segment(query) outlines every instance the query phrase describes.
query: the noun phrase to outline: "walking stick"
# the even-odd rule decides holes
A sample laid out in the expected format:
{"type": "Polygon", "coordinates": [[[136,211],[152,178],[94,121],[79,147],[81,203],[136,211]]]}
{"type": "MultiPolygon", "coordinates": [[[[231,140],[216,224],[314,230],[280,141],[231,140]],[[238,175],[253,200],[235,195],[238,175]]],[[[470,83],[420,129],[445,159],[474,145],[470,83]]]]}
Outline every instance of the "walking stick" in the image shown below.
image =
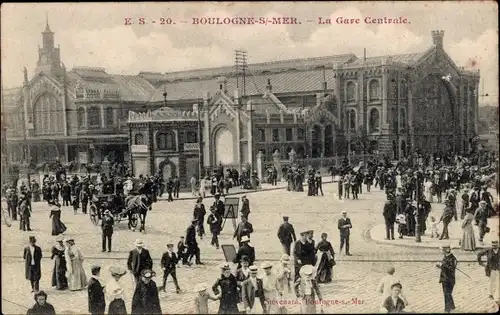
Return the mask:
{"type": "Polygon", "coordinates": [[[467,274],[461,270],[457,267],[455,268],[470,279],[472,280],[474,279],[467,274]]]}

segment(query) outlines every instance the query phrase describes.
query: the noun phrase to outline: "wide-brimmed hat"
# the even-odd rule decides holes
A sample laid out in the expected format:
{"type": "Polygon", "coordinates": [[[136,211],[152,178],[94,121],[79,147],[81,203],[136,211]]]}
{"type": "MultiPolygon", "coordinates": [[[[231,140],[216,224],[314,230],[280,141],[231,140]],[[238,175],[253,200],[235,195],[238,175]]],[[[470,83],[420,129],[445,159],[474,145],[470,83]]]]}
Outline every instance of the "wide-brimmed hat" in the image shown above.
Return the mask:
{"type": "Polygon", "coordinates": [[[195,284],[194,291],[195,292],[200,292],[206,290],[208,286],[206,283],[200,283],[196,285],[195,284]]]}
{"type": "Polygon", "coordinates": [[[251,239],[247,236],[245,235],[241,238],[240,242],[243,242],[241,243],[245,242],[249,242],[250,240],[251,239]]]}
{"type": "Polygon", "coordinates": [[[314,267],[311,265],[305,265],[303,266],[302,266],[299,272],[299,273],[301,277],[308,276],[312,276],[312,275],[314,271],[314,267]]]}
{"type": "Polygon", "coordinates": [[[451,246],[448,244],[444,244],[446,245],[443,245],[439,248],[444,249],[451,249],[451,246]]]}
{"type": "Polygon", "coordinates": [[[259,272],[258,271],[258,267],[254,266],[250,266],[249,268],[250,272],[255,273],[259,272]]]}
{"type": "Polygon", "coordinates": [[[267,262],[262,263],[261,268],[264,269],[268,269],[273,267],[271,263],[266,261],[267,262]]]}
{"type": "Polygon", "coordinates": [[[290,262],[290,260],[291,260],[289,255],[285,254],[283,254],[281,258],[281,261],[284,262],[290,262]]]}
{"type": "Polygon", "coordinates": [[[230,270],[230,268],[229,263],[225,262],[227,263],[223,263],[219,265],[219,266],[222,271],[226,270],[230,270]]]}
{"type": "Polygon", "coordinates": [[[58,242],[63,242],[65,239],[63,235],[59,235],[57,236],[56,236],[55,240],[58,242]]]}
{"type": "Polygon", "coordinates": [[[74,241],[74,238],[72,237],[66,237],[64,240],[64,242],[74,241]]]}
{"type": "Polygon", "coordinates": [[[136,239],[134,243],[135,246],[142,246],[140,247],[144,246],[144,242],[140,239],[136,239]]]}
{"type": "Polygon", "coordinates": [[[127,272],[127,271],[124,267],[120,266],[111,266],[109,269],[110,272],[112,276],[122,276],[126,274],[127,272]]]}
{"type": "Polygon", "coordinates": [[[167,243],[166,246],[168,247],[172,247],[175,245],[172,243],[167,243]]]}
{"type": "Polygon", "coordinates": [[[146,269],[141,272],[141,276],[145,278],[151,278],[156,276],[156,273],[154,271],[147,269],[146,269]]]}

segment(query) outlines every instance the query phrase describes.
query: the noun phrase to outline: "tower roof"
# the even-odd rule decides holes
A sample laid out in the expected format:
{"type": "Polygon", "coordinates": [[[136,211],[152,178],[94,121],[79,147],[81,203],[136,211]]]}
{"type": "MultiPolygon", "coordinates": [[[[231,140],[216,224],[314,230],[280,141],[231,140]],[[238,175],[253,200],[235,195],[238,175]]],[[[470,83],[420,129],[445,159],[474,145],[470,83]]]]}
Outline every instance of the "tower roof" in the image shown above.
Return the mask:
{"type": "Polygon", "coordinates": [[[48,13],[46,13],[46,27],[44,32],[47,33],[52,33],[52,32],[49,25],[48,17],[48,13]]]}

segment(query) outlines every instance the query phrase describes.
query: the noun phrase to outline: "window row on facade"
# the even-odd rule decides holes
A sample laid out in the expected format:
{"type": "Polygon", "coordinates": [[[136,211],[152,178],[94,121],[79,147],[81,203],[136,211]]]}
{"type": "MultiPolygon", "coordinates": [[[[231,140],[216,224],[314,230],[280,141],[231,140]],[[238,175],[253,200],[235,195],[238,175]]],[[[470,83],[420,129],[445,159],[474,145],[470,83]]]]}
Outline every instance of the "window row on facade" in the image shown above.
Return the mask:
{"type": "Polygon", "coordinates": [[[288,142],[301,141],[305,140],[305,128],[271,128],[273,129],[258,128],[256,142],[288,142]],[[266,131],[270,132],[270,138],[269,140],[266,131]],[[295,129],[295,134],[293,133],[295,129]]]}
{"type": "Polygon", "coordinates": [[[95,128],[99,128],[102,126],[115,126],[115,108],[111,107],[106,107],[104,110],[104,121],[100,118],[102,117],[101,108],[96,106],[93,106],[86,109],[80,106],[77,110],[77,124],[79,129],[95,128]]]}
{"type": "MultiPolygon", "coordinates": [[[[405,108],[400,108],[399,113],[400,113],[399,117],[398,117],[396,108],[390,108],[389,111],[390,116],[389,120],[392,125],[393,130],[402,130],[407,130],[407,114],[405,108]]],[[[368,110],[367,118],[368,116],[368,124],[367,128],[368,133],[375,133],[380,132],[381,124],[381,116],[380,112],[378,108],[372,108],[368,110]]],[[[356,109],[348,109],[345,114],[345,120],[347,123],[348,128],[352,131],[356,131],[358,128],[358,120],[357,113],[356,109]]]]}
{"type": "MultiPolygon", "coordinates": [[[[177,151],[177,133],[170,131],[161,131],[157,133],[156,132],[154,148],[158,150],[166,150],[177,151]]],[[[198,143],[198,136],[196,131],[187,131],[178,135],[184,138],[182,143],[198,143]]],[[[146,145],[145,137],[143,133],[137,133],[134,138],[134,145],[146,145]]]]}
{"type": "MultiPolygon", "coordinates": [[[[367,97],[369,102],[374,102],[381,101],[382,97],[381,88],[379,79],[370,79],[368,85],[367,97]]],[[[351,103],[358,101],[357,92],[358,87],[356,82],[352,81],[348,81],[345,85],[346,102],[351,103]]],[[[402,92],[400,97],[403,99],[407,97],[407,87],[405,83],[402,83],[402,92]]]]}

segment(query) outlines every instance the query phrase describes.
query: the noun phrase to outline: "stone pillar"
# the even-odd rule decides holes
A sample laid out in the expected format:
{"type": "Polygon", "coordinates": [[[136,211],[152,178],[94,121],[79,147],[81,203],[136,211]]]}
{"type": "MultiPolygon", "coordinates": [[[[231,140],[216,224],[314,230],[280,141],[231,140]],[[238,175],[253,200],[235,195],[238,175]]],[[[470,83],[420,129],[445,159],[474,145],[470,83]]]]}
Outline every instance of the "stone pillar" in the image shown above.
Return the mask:
{"type": "Polygon", "coordinates": [[[248,141],[247,142],[248,162],[251,166],[253,168],[254,168],[253,147],[253,110],[252,101],[248,101],[246,110],[248,114],[249,118],[247,126],[247,137],[248,141]]]}
{"type": "Polygon", "coordinates": [[[321,152],[321,156],[324,157],[326,150],[325,145],[326,147],[325,136],[325,127],[326,126],[322,125],[320,127],[321,136],[320,134],[321,140],[321,147],[322,145],[321,152]]]}
{"type": "Polygon", "coordinates": [[[236,158],[236,162],[238,165],[238,170],[241,175],[242,168],[241,165],[241,156],[242,156],[240,144],[241,134],[240,135],[241,129],[240,112],[239,95],[238,90],[234,90],[234,101],[235,105],[234,107],[236,114],[236,150],[237,154],[236,158]]]}
{"type": "Polygon", "coordinates": [[[211,165],[212,154],[211,149],[211,137],[210,128],[209,105],[209,93],[205,93],[203,99],[203,118],[202,116],[203,122],[203,134],[202,132],[203,137],[204,165],[206,167],[211,165]]]}
{"type": "Polygon", "coordinates": [[[291,164],[294,164],[296,161],[296,151],[292,148],[290,152],[289,153],[289,159],[291,164]]]}
{"type": "Polygon", "coordinates": [[[387,70],[384,66],[382,69],[382,91],[381,95],[382,99],[382,117],[381,122],[382,120],[382,125],[387,124],[388,120],[388,97],[390,97],[390,94],[388,90],[388,81],[387,70]]]}
{"type": "Polygon", "coordinates": [[[102,104],[100,104],[100,118],[101,116],[100,122],[101,128],[105,128],[106,127],[105,124],[105,114],[104,105],[102,104]]]}
{"type": "Polygon", "coordinates": [[[104,173],[109,179],[110,173],[110,163],[107,156],[105,156],[103,162],[101,164],[101,173],[104,173]]]}
{"type": "Polygon", "coordinates": [[[263,177],[263,156],[263,152],[261,151],[259,151],[256,156],[256,167],[257,175],[260,181],[262,181],[263,177]]]}
{"type": "Polygon", "coordinates": [[[275,150],[275,151],[273,154],[273,161],[274,167],[276,167],[278,174],[278,178],[281,182],[283,174],[281,170],[281,152],[280,154],[279,150],[275,150]]]}

